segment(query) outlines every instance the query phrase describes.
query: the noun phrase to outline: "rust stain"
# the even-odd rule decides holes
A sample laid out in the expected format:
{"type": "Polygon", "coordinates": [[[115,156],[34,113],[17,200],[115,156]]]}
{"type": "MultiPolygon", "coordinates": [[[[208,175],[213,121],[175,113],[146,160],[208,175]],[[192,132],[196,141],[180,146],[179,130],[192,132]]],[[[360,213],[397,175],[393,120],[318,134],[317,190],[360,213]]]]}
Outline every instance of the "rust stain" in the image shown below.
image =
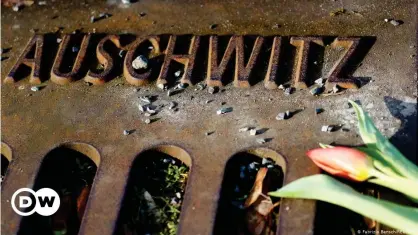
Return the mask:
{"type": "Polygon", "coordinates": [[[173,55],[175,44],[176,44],[177,36],[174,35],[170,36],[167,48],[164,52],[165,58],[159,76],[157,80],[157,85],[160,84],[164,86],[168,83],[167,76],[170,65],[171,60],[173,60],[184,65],[184,70],[181,77],[180,82],[182,83],[186,83],[190,85],[192,84],[191,77],[192,79],[192,72],[195,64],[195,60],[200,43],[200,36],[193,36],[191,40],[189,50],[187,55],[173,55]]]}
{"type": "Polygon", "coordinates": [[[61,72],[64,58],[64,55],[70,50],[69,45],[71,37],[74,37],[74,35],[64,35],[61,42],[52,68],[51,75],[51,80],[56,83],[61,85],[65,85],[76,80],[78,78],[82,64],[86,55],[88,45],[92,35],[88,34],[83,37],[82,42],[80,47],[77,52],[77,56],[75,61],[72,67],[70,72],[65,73],[61,72]]]}
{"type": "Polygon", "coordinates": [[[100,85],[105,83],[108,79],[112,79],[113,78],[111,74],[114,68],[114,61],[110,54],[104,49],[104,44],[110,41],[111,42],[118,48],[121,48],[119,36],[115,35],[109,35],[104,38],[99,42],[97,46],[96,51],[97,58],[100,64],[104,66],[104,70],[99,73],[94,73],[96,72],[89,71],[84,79],[85,79],[86,82],[90,82],[94,85],[100,85]]]}
{"type": "Polygon", "coordinates": [[[294,78],[294,87],[296,88],[303,89],[308,87],[307,82],[307,74],[309,58],[310,51],[312,46],[313,45],[310,44],[315,43],[321,46],[325,46],[321,38],[317,37],[292,37],[290,43],[295,46],[297,47],[297,59],[294,78]]]}
{"type": "Polygon", "coordinates": [[[359,50],[360,38],[352,37],[345,37],[343,38],[337,38],[331,45],[331,47],[336,48],[341,47],[345,49],[345,52],[338,60],[329,73],[327,83],[332,84],[337,84],[343,88],[358,89],[358,82],[355,78],[349,77],[341,77],[348,75],[344,71],[353,59],[353,55],[359,50]]]}
{"type": "Polygon", "coordinates": [[[264,83],[265,88],[269,89],[273,89],[277,88],[276,80],[278,73],[279,58],[282,44],[282,38],[279,36],[275,36],[273,40],[270,58],[267,71],[265,78],[264,83]]]}
{"type": "Polygon", "coordinates": [[[12,83],[16,82],[16,74],[21,67],[25,65],[31,68],[31,73],[29,79],[30,83],[37,84],[41,83],[40,75],[41,63],[41,59],[43,51],[44,38],[43,35],[35,35],[29,42],[19,58],[3,82],[8,83],[12,83]],[[35,50],[34,58],[26,58],[32,50],[35,50]]]}

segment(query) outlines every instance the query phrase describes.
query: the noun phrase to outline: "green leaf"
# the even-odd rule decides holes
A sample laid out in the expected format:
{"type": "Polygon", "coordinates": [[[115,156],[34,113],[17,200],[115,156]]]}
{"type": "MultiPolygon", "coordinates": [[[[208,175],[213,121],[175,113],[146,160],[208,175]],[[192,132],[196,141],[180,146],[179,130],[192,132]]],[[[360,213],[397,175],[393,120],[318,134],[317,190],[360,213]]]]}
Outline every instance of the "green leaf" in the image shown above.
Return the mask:
{"type": "Polygon", "coordinates": [[[370,156],[373,162],[374,167],[375,167],[384,173],[390,176],[398,177],[402,175],[399,171],[384,159],[388,158],[381,155],[384,155],[378,149],[363,147],[358,147],[355,149],[357,149],[363,152],[369,156],[370,156]]]}
{"type": "Polygon", "coordinates": [[[361,194],[355,191],[355,190],[327,175],[320,174],[302,178],[293,182],[274,192],[270,192],[269,195],[275,197],[294,198],[311,199],[323,201],[337,205],[348,209],[367,217],[374,219],[379,222],[409,234],[415,234],[418,230],[418,209],[400,205],[387,201],[377,199],[373,197],[361,194]]]}
{"type": "Polygon", "coordinates": [[[406,158],[380,133],[373,123],[371,119],[363,109],[356,103],[350,100],[349,101],[356,111],[359,123],[358,122],[359,130],[360,134],[364,142],[369,148],[374,149],[378,149],[381,153],[385,153],[380,155],[385,162],[393,169],[400,174],[408,178],[418,180],[418,167],[406,158]]]}
{"type": "Polygon", "coordinates": [[[375,176],[367,180],[369,182],[383,186],[394,190],[404,194],[405,195],[415,202],[418,202],[418,182],[415,180],[410,179],[398,176],[389,176],[379,171],[374,169],[371,174],[375,176]]]}

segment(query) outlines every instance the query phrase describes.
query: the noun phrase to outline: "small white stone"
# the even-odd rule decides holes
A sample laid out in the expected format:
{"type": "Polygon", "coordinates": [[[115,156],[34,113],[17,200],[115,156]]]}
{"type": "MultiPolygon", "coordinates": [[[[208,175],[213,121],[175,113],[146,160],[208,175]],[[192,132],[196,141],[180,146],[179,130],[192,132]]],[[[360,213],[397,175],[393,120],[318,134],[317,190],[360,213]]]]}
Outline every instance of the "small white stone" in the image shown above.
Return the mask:
{"type": "Polygon", "coordinates": [[[20,10],[21,6],[20,4],[17,4],[13,6],[12,9],[13,11],[18,12],[20,10]]]}
{"type": "Polygon", "coordinates": [[[325,125],[321,127],[321,131],[324,132],[328,132],[328,130],[329,126],[325,125]]]}
{"type": "Polygon", "coordinates": [[[176,205],[179,203],[176,202],[176,198],[172,198],[170,202],[171,205],[176,205]]]}
{"type": "Polygon", "coordinates": [[[219,115],[227,113],[232,112],[233,108],[231,107],[225,107],[227,108],[222,108],[218,110],[217,111],[218,116],[219,115]]]}
{"type": "Polygon", "coordinates": [[[59,43],[63,42],[62,41],[62,39],[61,38],[57,38],[56,42],[59,43]]]}
{"type": "Polygon", "coordinates": [[[177,103],[175,102],[170,102],[169,107],[168,106],[169,110],[170,110],[174,109],[177,105],[177,103]]]}
{"type": "Polygon", "coordinates": [[[105,13],[100,13],[99,16],[99,18],[108,18],[109,16],[109,14],[104,12],[105,13]]]}
{"type": "Polygon", "coordinates": [[[45,1],[40,1],[39,0],[38,5],[43,6],[47,5],[47,2],[45,1]]]}
{"type": "Polygon", "coordinates": [[[175,94],[176,90],[168,90],[167,93],[168,98],[169,97],[175,94]]]}
{"type": "Polygon", "coordinates": [[[40,90],[41,89],[37,86],[32,86],[31,89],[32,91],[36,92],[40,90]]]}
{"type": "Polygon", "coordinates": [[[162,89],[160,90],[165,90],[166,89],[166,85],[161,83],[159,83],[158,85],[157,83],[157,88],[162,89]]]}
{"type": "Polygon", "coordinates": [[[147,124],[150,124],[151,122],[151,120],[149,119],[145,119],[145,121],[143,121],[147,124]]]}
{"type": "Polygon", "coordinates": [[[286,113],[280,112],[282,113],[280,113],[276,116],[276,120],[282,120],[286,119],[286,113]]]}
{"type": "Polygon", "coordinates": [[[385,18],[384,20],[385,22],[389,22],[389,19],[385,18]]]}
{"type": "Polygon", "coordinates": [[[152,103],[151,102],[150,98],[147,96],[143,96],[139,97],[140,100],[148,104],[152,103]]]}
{"type": "Polygon", "coordinates": [[[390,23],[394,26],[399,26],[400,24],[400,22],[396,20],[390,20],[390,23]]]}
{"type": "Polygon", "coordinates": [[[257,143],[262,144],[266,143],[266,140],[263,138],[258,138],[256,141],[257,143]]]}
{"type": "Polygon", "coordinates": [[[130,4],[132,2],[129,0],[122,0],[122,3],[125,4],[130,4]]]}
{"type": "Polygon", "coordinates": [[[187,88],[189,84],[187,83],[179,83],[176,87],[175,89],[186,89],[187,88]]]}
{"type": "Polygon", "coordinates": [[[270,160],[266,158],[262,158],[262,165],[265,165],[271,163],[271,161],[270,160]]]}
{"type": "Polygon", "coordinates": [[[315,80],[314,83],[319,85],[323,85],[324,83],[324,79],[323,78],[319,78],[315,80]]]}
{"type": "Polygon", "coordinates": [[[286,88],[284,94],[287,96],[291,94],[292,94],[293,89],[291,87],[287,87],[289,88],[286,88]]]}
{"type": "Polygon", "coordinates": [[[147,105],[143,105],[139,104],[138,107],[141,112],[145,112],[147,109],[147,105]]]}
{"type": "Polygon", "coordinates": [[[146,108],[146,112],[151,114],[155,114],[157,111],[153,108],[151,106],[147,106],[146,108]]]}
{"type": "Polygon", "coordinates": [[[246,132],[250,130],[250,127],[244,127],[242,128],[241,128],[237,131],[242,132],[246,132]]]}
{"type": "Polygon", "coordinates": [[[205,89],[206,88],[206,84],[202,83],[200,83],[196,85],[195,91],[200,91],[205,89]]]}
{"type": "Polygon", "coordinates": [[[135,69],[147,69],[148,67],[148,59],[144,56],[142,55],[140,55],[136,57],[132,62],[132,67],[135,69]]]}
{"type": "Polygon", "coordinates": [[[181,75],[181,71],[179,70],[175,72],[174,75],[175,77],[179,77],[181,75]]]}
{"type": "Polygon", "coordinates": [[[248,167],[248,168],[253,170],[254,169],[256,168],[256,165],[260,164],[256,162],[253,162],[249,164],[248,167]]]}
{"type": "Polygon", "coordinates": [[[123,136],[124,135],[126,136],[130,134],[130,131],[128,130],[124,130],[123,132],[123,136]]]}
{"type": "Polygon", "coordinates": [[[217,87],[213,87],[211,85],[208,89],[208,92],[211,94],[213,94],[217,92],[218,88],[217,87]]]}
{"type": "Polygon", "coordinates": [[[177,198],[180,199],[181,199],[181,193],[177,192],[176,195],[177,198]]]}
{"type": "Polygon", "coordinates": [[[258,133],[259,132],[255,129],[251,129],[250,131],[250,135],[253,136],[257,135],[258,133]]]}

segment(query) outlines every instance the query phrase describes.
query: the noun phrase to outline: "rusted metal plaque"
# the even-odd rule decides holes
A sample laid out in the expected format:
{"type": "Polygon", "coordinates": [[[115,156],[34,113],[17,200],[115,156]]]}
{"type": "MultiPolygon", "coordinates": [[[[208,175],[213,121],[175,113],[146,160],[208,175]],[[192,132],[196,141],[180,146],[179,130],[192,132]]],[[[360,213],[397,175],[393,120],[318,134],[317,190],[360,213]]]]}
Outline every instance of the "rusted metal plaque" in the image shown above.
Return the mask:
{"type": "MultiPolygon", "coordinates": [[[[154,66],[139,73],[132,65],[136,55],[146,53],[139,49],[146,43],[151,44],[151,57],[164,57],[156,83],[159,88],[166,88],[169,83],[169,70],[171,61],[175,61],[185,66],[178,76],[171,76],[171,85],[175,82],[192,85],[192,71],[195,78],[206,74],[206,84],[213,87],[219,87],[225,85],[227,66],[234,66],[233,79],[234,87],[248,88],[251,83],[257,82],[255,77],[261,75],[253,70],[267,70],[264,87],[271,88],[277,87],[277,83],[282,84],[286,83],[283,77],[277,75],[277,69],[284,69],[278,66],[281,46],[291,46],[281,44],[282,37],[276,36],[271,44],[264,43],[265,38],[260,36],[256,37],[252,48],[245,54],[244,47],[250,47],[248,43],[244,45],[245,36],[222,36],[228,41],[224,53],[220,53],[219,36],[207,36],[209,42],[206,46],[199,42],[205,36],[192,36],[189,47],[188,54],[174,54],[174,49],[180,43],[176,44],[177,36],[173,35],[168,36],[168,43],[165,49],[161,51],[160,36],[138,37],[131,43],[122,47],[119,36],[106,36],[97,44],[90,43],[92,35],[81,35],[82,39],[79,47],[69,44],[72,38],[80,37],[80,35],[64,35],[60,44],[50,74],[50,79],[57,84],[66,85],[84,76],[86,81],[96,85],[100,85],[121,73],[111,73],[115,66],[113,57],[104,49],[104,45],[107,41],[111,41],[119,51],[119,56],[124,57],[124,48],[128,50],[124,63],[123,72],[128,82],[133,85],[143,85],[149,82],[153,70],[158,69],[158,66],[154,66]],[[89,47],[96,47],[97,61],[105,68],[99,74],[90,71],[86,74],[81,71],[83,67],[87,67],[91,61],[85,58],[89,47]],[[204,57],[203,49],[198,53],[198,46],[209,48],[207,60],[201,62],[207,64],[207,70],[196,73],[194,66],[196,57],[204,57]],[[65,65],[71,67],[70,71],[65,73],[61,72],[65,60],[64,55],[68,55],[71,49],[76,55],[72,65],[65,65]],[[261,47],[269,48],[263,52],[261,47]],[[258,69],[255,65],[257,61],[259,61],[258,69]],[[271,55],[267,57],[270,47],[271,55]],[[267,64],[267,69],[261,66],[267,64]],[[265,58],[259,54],[266,54],[265,58]],[[231,62],[234,57],[235,63],[231,62]]],[[[362,58],[356,57],[356,52],[369,50],[374,38],[368,38],[368,47],[359,47],[360,38],[335,38],[331,44],[333,48],[341,47],[343,52],[340,59],[335,64],[329,73],[329,82],[344,88],[357,88],[358,81],[345,68],[358,65],[362,58]]],[[[308,76],[309,57],[312,52],[314,44],[325,47],[321,37],[290,37],[290,44],[296,47],[297,52],[294,58],[283,58],[288,60],[295,59],[293,80],[290,86],[301,89],[305,88],[314,81],[309,81],[308,76]]],[[[30,76],[30,83],[40,83],[39,66],[43,61],[47,60],[42,53],[44,40],[42,35],[36,35],[30,41],[23,53],[3,82],[8,83],[18,81],[21,76],[16,72],[25,64],[33,70],[30,76]],[[28,58],[28,54],[31,49],[37,51],[33,58],[28,58]]],[[[42,80],[47,80],[46,75],[42,80]]]]}
{"type": "MultiPolygon", "coordinates": [[[[33,187],[43,159],[55,148],[64,146],[89,156],[98,167],[78,234],[111,234],[115,232],[131,167],[138,154],[150,149],[160,151],[179,159],[191,167],[181,212],[178,234],[220,234],[216,223],[226,166],[231,157],[243,152],[259,157],[273,159],[284,171],[284,184],[320,171],[304,156],[307,149],[318,147],[318,142],[351,145],[362,144],[356,128],[354,112],[347,104],[347,99],[358,100],[371,115],[379,128],[410,158],[416,162],[416,126],[416,46],[417,10],[414,1],[349,1],[339,2],[317,1],[265,2],[241,1],[237,2],[141,1],[130,5],[101,1],[94,2],[57,0],[49,5],[28,7],[18,12],[2,8],[2,48],[11,50],[3,53],[1,65],[2,97],[2,154],[10,161],[2,186],[1,231],[5,234],[17,234],[22,218],[11,209],[10,200],[16,190],[23,187],[33,187]],[[144,97],[151,98],[158,112],[149,117],[137,108],[144,105],[144,97]],[[315,96],[310,92],[317,78],[327,78],[323,93],[315,96]],[[141,54],[148,59],[147,69],[134,69],[132,63],[141,54]],[[111,16],[92,23],[88,20],[93,12],[108,12],[111,16]],[[321,132],[322,125],[341,125],[349,131],[321,132]],[[253,127],[260,131],[255,136],[239,131],[242,127],[253,127]],[[290,111],[293,117],[283,120],[276,120],[278,113],[290,111]],[[396,26],[383,20],[395,18],[403,23],[396,26]],[[329,14],[342,6],[345,10],[341,15],[329,14]],[[30,29],[37,29],[37,35],[32,34],[30,29]],[[294,90],[284,91],[280,85],[294,90]],[[324,109],[322,113],[316,114],[318,108],[324,109]],[[174,101],[177,108],[169,108],[174,101]],[[64,27],[58,33],[55,27],[64,27]],[[336,84],[338,91],[332,91],[336,84]]],[[[308,200],[285,200],[281,201],[276,234],[315,234],[315,202],[308,200]]]]}

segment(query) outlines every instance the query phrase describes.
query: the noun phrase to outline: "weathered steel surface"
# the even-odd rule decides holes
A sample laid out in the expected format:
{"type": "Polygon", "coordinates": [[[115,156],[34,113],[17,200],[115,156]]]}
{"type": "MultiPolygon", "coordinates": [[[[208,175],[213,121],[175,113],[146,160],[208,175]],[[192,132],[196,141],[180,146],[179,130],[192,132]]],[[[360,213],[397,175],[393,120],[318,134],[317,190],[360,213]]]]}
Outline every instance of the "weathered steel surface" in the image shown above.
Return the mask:
{"type": "Polygon", "coordinates": [[[29,66],[32,70],[29,79],[30,83],[37,84],[41,83],[40,75],[41,65],[41,58],[43,50],[44,39],[42,35],[36,35],[31,39],[19,58],[11,70],[8,75],[4,80],[4,83],[14,83],[16,78],[15,77],[19,69],[22,69],[23,65],[29,66]],[[33,49],[35,52],[33,58],[28,58],[28,56],[33,49]]]}
{"type": "Polygon", "coordinates": [[[353,78],[342,78],[342,76],[347,76],[347,72],[343,70],[348,68],[350,63],[350,59],[354,58],[355,53],[359,51],[360,38],[338,38],[330,45],[334,48],[341,47],[347,51],[343,54],[340,58],[336,64],[334,65],[329,74],[328,77],[329,78],[328,83],[333,83],[338,85],[344,88],[358,88],[358,82],[353,78]]]}
{"type": "MultiPolygon", "coordinates": [[[[285,184],[303,176],[317,173],[318,169],[304,156],[306,150],[317,146],[317,142],[353,145],[361,143],[355,128],[353,110],[346,107],[346,99],[358,99],[371,114],[381,130],[406,149],[405,153],[416,161],[415,137],[409,131],[416,118],[416,56],[416,7],[414,1],[343,1],[348,13],[333,17],[329,16],[329,12],[341,6],[341,2],[317,1],[265,2],[241,1],[237,2],[141,1],[128,8],[120,8],[116,5],[108,5],[104,2],[93,3],[61,0],[46,7],[33,6],[16,13],[9,9],[2,10],[2,48],[12,47],[1,67],[2,81],[6,78],[32,36],[28,29],[38,28],[40,33],[56,32],[55,27],[64,26],[64,34],[83,27],[83,32],[103,32],[109,34],[131,33],[140,36],[138,40],[148,40],[146,36],[166,34],[177,35],[187,34],[200,35],[216,34],[223,35],[282,35],[288,38],[275,38],[270,57],[293,66],[296,58],[289,58],[280,53],[281,43],[288,45],[290,36],[331,35],[337,37],[374,37],[376,41],[355,71],[353,77],[370,78],[372,82],[338,96],[312,97],[306,89],[287,96],[277,89],[271,78],[280,72],[281,66],[269,68],[258,80],[270,81],[264,85],[274,90],[265,89],[261,81],[247,89],[239,89],[223,83],[225,91],[213,95],[203,91],[194,91],[193,86],[179,94],[169,97],[153,85],[141,87],[138,92],[133,85],[142,85],[149,81],[147,74],[138,74],[129,68],[139,41],[120,46],[127,51],[124,61],[124,76],[111,79],[102,86],[88,86],[78,78],[69,86],[57,85],[52,77],[40,91],[32,92],[27,80],[8,79],[13,84],[2,84],[2,142],[10,146],[13,157],[2,186],[2,234],[13,234],[19,229],[20,217],[9,207],[12,194],[19,188],[32,186],[42,159],[53,148],[65,142],[83,142],[96,147],[100,154],[100,162],[79,234],[112,234],[132,162],[141,151],[165,144],[177,145],[191,156],[191,170],[181,214],[179,234],[212,234],[220,189],[226,161],[237,152],[259,146],[253,137],[237,132],[240,127],[248,125],[269,128],[262,136],[274,138],[263,146],[279,152],[286,160],[285,184]],[[138,95],[159,95],[156,103],[165,104],[172,100],[179,103],[179,112],[164,109],[156,116],[161,119],[146,125],[137,109],[138,95]],[[350,132],[325,133],[320,131],[321,125],[342,123],[350,132]],[[88,21],[92,10],[111,13],[112,17],[92,23],[88,21]],[[275,121],[277,112],[303,109],[287,121],[275,121]],[[222,101],[234,108],[233,112],[221,116],[215,115],[222,101]],[[397,18],[405,22],[396,27],[384,22],[383,18],[397,18]],[[316,117],[313,110],[319,106],[326,111],[316,117]],[[134,133],[127,136],[122,135],[123,129],[136,129],[134,133]],[[148,12],[144,18],[137,15],[140,11],[148,12]],[[209,27],[213,23],[220,25],[214,30],[209,27]],[[216,131],[208,137],[204,134],[208,131],[216,131]],[[205,100],[214,100],[206,105],[205,100]]],[[[312,234],[315,204],[308,200],[282,200],[278,234],[312,234]]],[[[333,60],[326,54],[321,70],[325,76],[339,60],[347,60],[339,54],[333,60]]],[[[152,39],[153,53],[160,54],[157,37],[152,39]]],[[[59,72],[55,72],[63,83],[70,81],[74,76],[61,76],[59,72]]],[[[349,55],[355,43],[342,44],[349,55]]],[[[36,60],[23,60],[24,63],[36,69],[36,60]]],[[[217,73],[211,80],[216,85],[222,85],[217,73]]],[[[101,75],[90,83],[98,84],[105,80],[101,75]]],[[[333,75],[340,76],[337,70],[345,68],[335,68],[333,75]]],[[[283,80],[291,80],[288,75],[283,80]]]]}
{"type": "Polygon", "coordinates": [[[264,81],[264,86],[268,89],[273,89],[277,88],[276,77],[277,79],[279,62],[282,42],[282,37],[276,37],[278,36],[274,37],[271,49],[271,53],[269,62],[268,67],[264,81]]]}
{"type": "Polygon", "coordinates": [[[192,74],[195,63],[195,59],[196,57],[198,48],[200,44],[200,36],[193,36],[190,42],[189,50],[187,55],[178,55],[174,54],[174,49],[176,44],[177,36],[173,35],[169,38],[167,49],[165,49],[164,54],[165,58],[157,81],[157,85],[160,84],[165,85],[168,83],[167,80],[170,64],[172,60],[180,63],[184,65],[184,69],[182,73],[182,77],[180,78],[180,82],[183,83],[192,84],[192,74]]]}
{"type": "Polygon", "coordinates": [[[307,76],[308,76],[307,72],[308,68],[309,56],[312,52],[312,43],[316,43],[317,45],[324,46],[322,38],[316,37],[292,37],[290,41],[291,44],[297,47],[297,61],[295,65],[295,76],[294,87],[299,88],[308,88],[308,80],[307,76]]]}
{"type": "MultiPolygon", "coordinates": [[[[245,53],[245,48],[252,46],[244,43],[245,36],[223,36],[229,40],[219,64],[219,36],[209,36],[209,45],[204,45],[200,43],[201,38],[208,38],[204,36],[192,36],[187,55],[174,55],[174,47],[179,47],[176,34],[169,36],[168,43],[163,53],[159,53],[162,46],[160,42],[163,36],[137,37],[134,42],[123,47],[120,43],[121,38],[116,35],[106,36],[96,44],[91,42],[91,38],[98,35],[86,35],[64,35],[53,64],[50,78],[55,83],[63,85],[76,81],[84,76],[85,81],[97,85],[101,85],[118,75],[118,71],[113,71],[115,66],[114,59],[104,47],[105,42],[111,41],[120,52],[127,48],[128,51],[123,68],[127,81],[134,85],[140,86],[150,82],[152,71],[159,67],[154,63],[150,63],[150,67],[139,73],[132,67],[132,62],[146,42],[151,43],[149,58],[164,57],[156,83],[158,87],[167,87],[175,82],[192,85],[192,72],[196,78],[206,72],[207,76],[206,83],[210,86],[222,86],[229,82],[226,74],[228,66],[234,66],[233,83],[235,87],[250,88],[250,82],[256,80],[255,76],[261,76],[254,70],[267,70],[264,87],[271,89],[277,87],[277,83],[284,84],[283,76],[278,75],[277,69],[283,69],[279,64],[280,46],[288,47],[292,45],[296,47],[293,81],[290,85],[296,88],[305,89],[311,83],[308,77],[312,77],[308,71],[313,52],[313,43],[324,49],[323,37],[291,37],[289,45],[281,45],[282,37],[275,36],[272,44],[265,44],[265,37],[257,36],[251,50],[245,53]],[[92,61],[86,57],[90,47],[95,47],[97,59],[103,70],[99,74],[88,70],[87,74],[83,73],[82,68],[91,66],[92,61]],[[199,46],[209,46],[207,61],[207,71],[203,71],[198,74],[194,70],[196,57],[205,57],[205,53],[197,53],[199,46]],[[184,65],[183,71],[179,70],[182,76],[178,78],[168,74],[172,60],[184,65]],[[64,64],[65,56],[74,57],[69,52],[71,47],[72,54],[77,53],[72,65],[64,64]],[[81,47],[70,45],[70,39],[82,36],[81,47]],[[267,54],[268,50],[262,50],[262,46],[272,48],[270,57],[260,55],[267,54]],[[61,72],[67,66],[71,69],[67,73],[61,72]],[[234,64],[231,59],[235,58],[234,64]],[[267,69],[262,66],[267,65],[267,69]]],[[[371,45],[359,48],[360,38],[337,38],[330,44],[332,48],[341,48],[345,51],[337,61],[329,73],[329,84],[335,84],[345,88],[357,88],[358,80],[350,75],[356,71],[352,68],[360,63],[362,58],[356,57],[356,52],[369,50],[371,45]]],[[[33,74],[37,74],[37,81],[47,80],[47,76],[40,76],[39,68],[32,65],[32,61],[38,61],[38,65],[48,60],[44,54],[37,51],[52,51],[51,47],[43,49],[43,36],[35,35],[31,40],[21,56],[30,62],[29,66],[33,74]],[[35,47],[37,54],[28,59],[27,53],[35,47]],[[42,41],[40,45],[35,45],[35,41],[42,41]]],[[[24,77],[16,71],[23,65],[20,58],[3,82],[10,83],[24,77]]],[[[119,57],[124,57],[123,53],[119,52],[119,57]]],[[[34,75],[30,78],[34,80],[34,75]]]]}
{"type": "Polygon", "coordinates": [[[109,35],[104,38],[98,43],[96,51],[97,58],[99,63],[104,66],[104,70],[99,73],[97,73],[90,71],[88,72],[85,78],[84,78],[86,82],[89,82],[95,85],[99,85],[102,84],[108,80],[114,78],[114,73],[112,74],[113,71],[115,66],[114,64],[114,60],[110,54],[104,49],[104,44],[110,41],[110,42],[114,43],[117,48],[121,48],[119,38],[119,36],[115,35],[109,35]]]}
{"type": "Polygon", "coordinates": [[[81,70],[82,62],[83,64],[87,51],[87,47],[91,38],[90,34],[83,36],[82,42],[79,50],[75,52],[76,53],[76,58],[74,62],[73,66],[71,66],[71,71],[65,73],[61,71],[63,64],[63,60],[66,60],[65,55],[69,53],[73,48],[69,46],[71,35],[66,35],[64,36],[60,45],[52,68],[51,75],[51,80],[58,84],[63,85],[69,84],[71,82],[79,79],[81,70]]]}

